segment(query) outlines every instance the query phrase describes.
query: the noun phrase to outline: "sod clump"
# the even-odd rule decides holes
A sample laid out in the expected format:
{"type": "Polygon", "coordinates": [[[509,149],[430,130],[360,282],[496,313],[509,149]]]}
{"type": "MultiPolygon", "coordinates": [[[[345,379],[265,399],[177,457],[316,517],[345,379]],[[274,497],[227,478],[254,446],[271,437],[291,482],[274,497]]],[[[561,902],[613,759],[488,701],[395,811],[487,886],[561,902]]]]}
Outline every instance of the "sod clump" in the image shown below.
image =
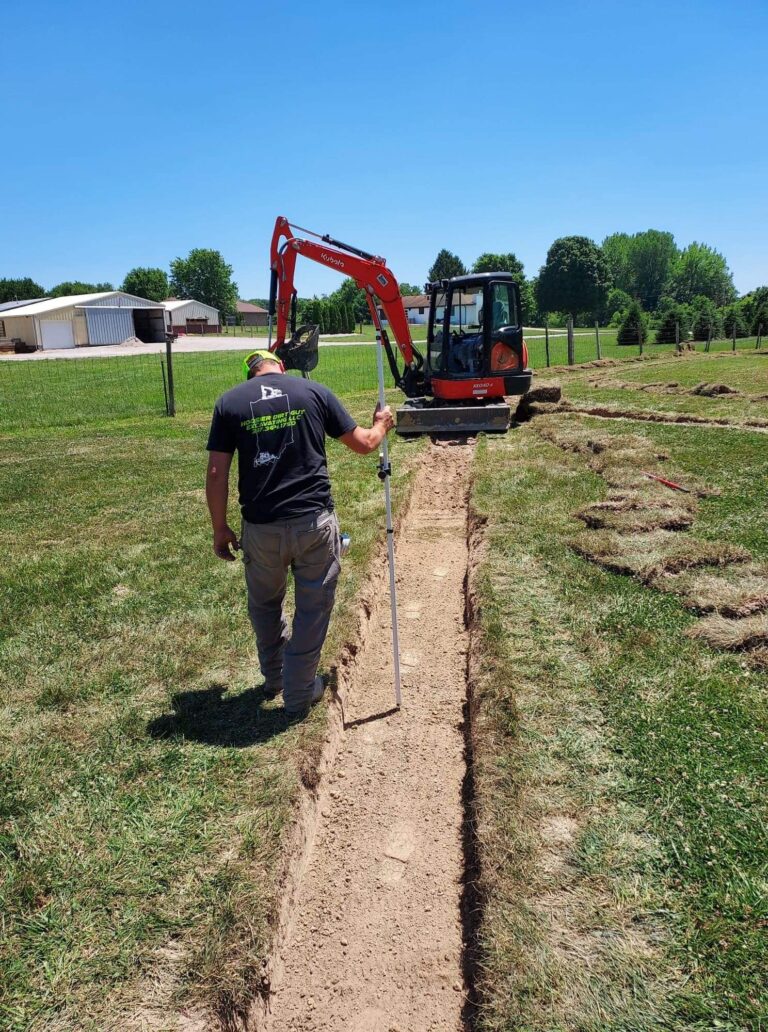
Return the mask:
{"type": "Polygon", "coordinates": [[[733,651],[743,651],[764,650],[768,655],[768,614],[762,613],[739,619],[729,619],[718,614],[701,618],[688,632],[689,636],[704,640],[713,647],[733,651]]]}
{"type": "Polygon", "coordinates": [[[652,585],[657,589],[681,596],[687,607],[700,614],[717,613],[723,616],[736,619],[746,617],[768,609],[768,569],[755,564],[733,564],[721,568],[715,573],[706,568],[690,569],[674,574],[665,574],[656,578],[652,585]]]}
{"type": "Polygon", "coordinates": [[[719,397],[729,395],[740,395],[740,391],[726,384],[716,382],[712,383],[702,382],[691,389],[690,392],[693,395],[708,397],[719,397]]]}
{"type": "Polygon", "coordinates": [[[716,493],[704,486],[671,495],[671,488],[647,476],[669,457],[641,435],[595,434],[584,426],[560,419],[549,421],[539,428],[540,435],[567,451],[584,455],[591,470],[600,475],[612,487],[606,499],[588,504],[573,514],[589,528],[571,539],[568,545],[579,555],[611,572],[635,578],[650,588],[676,595],[684,606],[694,612],[715,614],[700,621],[701,630],[696,634],[716,647],[751,652],[759,663],[768,646],[764,639],[768,601],[768,579],[764,570],[750,563],[752,555],[745,547],[723,540],[700,540],[681,533],[693,525],[698,507],[698,497],[716,493]]]}
{"type": "Polygon", "coordinates": [[[534,387],[521,397],[513,417],[516,422],[524,422],[529,420],[533,417],[553,413],[559,409],[562,398],[562,390],[560,384],[555,382],[548,382],[534,387]]]}

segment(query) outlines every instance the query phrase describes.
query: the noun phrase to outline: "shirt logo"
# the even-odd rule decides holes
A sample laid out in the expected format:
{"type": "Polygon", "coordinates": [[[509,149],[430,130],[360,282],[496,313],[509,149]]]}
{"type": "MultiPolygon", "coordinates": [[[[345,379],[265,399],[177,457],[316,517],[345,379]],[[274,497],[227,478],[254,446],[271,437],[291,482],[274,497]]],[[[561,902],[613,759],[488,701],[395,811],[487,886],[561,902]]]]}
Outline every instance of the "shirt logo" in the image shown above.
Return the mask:
{"type": "Polygon", "coordinates": [[[283,397],[283,392],[278,388],[273,388],[265,385],[261,385],[261,400],[283,397]]]}

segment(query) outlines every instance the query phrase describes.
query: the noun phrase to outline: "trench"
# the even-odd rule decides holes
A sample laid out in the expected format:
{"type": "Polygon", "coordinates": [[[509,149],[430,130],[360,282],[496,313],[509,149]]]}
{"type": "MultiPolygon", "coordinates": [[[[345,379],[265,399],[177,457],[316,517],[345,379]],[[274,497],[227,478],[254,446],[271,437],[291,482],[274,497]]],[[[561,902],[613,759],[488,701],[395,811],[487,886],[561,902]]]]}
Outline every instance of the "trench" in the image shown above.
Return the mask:
{"type": "Polygon", "coordinates": [[[288,855],[286,890],[273,953],[266,969],[263,1002],[248,1024],[265,1032],[449,1032],[470,1029],[474,1013],[475,923],[478,911],[475,884],[476,861],[472,824],[474,799],[468,689],[469,655],[467,584],[469,566],[468,505],[473,446],[432,443],[423,459],[396,541],[396,554],[403,704],[399,713],[394,707],[389,599],[382,567],[374,573],[358,645],[341,673],[329,716],[329,730],[316,784],[306,792],[288,855]]]}

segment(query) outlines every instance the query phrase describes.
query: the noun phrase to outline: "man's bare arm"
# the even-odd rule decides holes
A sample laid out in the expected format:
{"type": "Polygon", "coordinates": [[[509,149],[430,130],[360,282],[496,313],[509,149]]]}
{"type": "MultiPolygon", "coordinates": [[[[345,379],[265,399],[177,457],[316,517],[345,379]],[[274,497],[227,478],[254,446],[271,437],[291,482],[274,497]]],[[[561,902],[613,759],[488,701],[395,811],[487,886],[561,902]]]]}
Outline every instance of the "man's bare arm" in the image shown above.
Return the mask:
{"type": "Polygon", "coordinates": [[[365,455],[375,451],[380,445],[386,435],[394,426],[394,419],[388,405],[382,410],[377,405],[371,428],[358,427],[341,436],[339,440],[354,452],[365,455]]]}
{"type": "Polygon", "coordinates": [[[213,550],[218,558],[232,562],[236,558],[229,546],[235,550],[239,549],[239,543],[235,534],[229,526],[227,520],[227,513],[229,474],[233,456],[227,452],[210,451],[206,479],[206,497],[213,530],[213,550]]]}

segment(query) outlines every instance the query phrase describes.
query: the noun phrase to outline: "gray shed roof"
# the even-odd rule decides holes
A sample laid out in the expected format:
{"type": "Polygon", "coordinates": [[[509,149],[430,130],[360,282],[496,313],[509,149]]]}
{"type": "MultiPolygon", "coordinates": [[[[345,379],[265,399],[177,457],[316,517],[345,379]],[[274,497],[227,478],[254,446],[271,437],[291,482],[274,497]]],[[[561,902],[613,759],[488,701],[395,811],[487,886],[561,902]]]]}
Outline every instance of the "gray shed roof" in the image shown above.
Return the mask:
{"type": "Polygon", "coordinates": [[[0,312],[7,311],[19,307],[34,304],[43,299],[28,299],[24,300],[19,300],[0,303],[0,312]]]}

